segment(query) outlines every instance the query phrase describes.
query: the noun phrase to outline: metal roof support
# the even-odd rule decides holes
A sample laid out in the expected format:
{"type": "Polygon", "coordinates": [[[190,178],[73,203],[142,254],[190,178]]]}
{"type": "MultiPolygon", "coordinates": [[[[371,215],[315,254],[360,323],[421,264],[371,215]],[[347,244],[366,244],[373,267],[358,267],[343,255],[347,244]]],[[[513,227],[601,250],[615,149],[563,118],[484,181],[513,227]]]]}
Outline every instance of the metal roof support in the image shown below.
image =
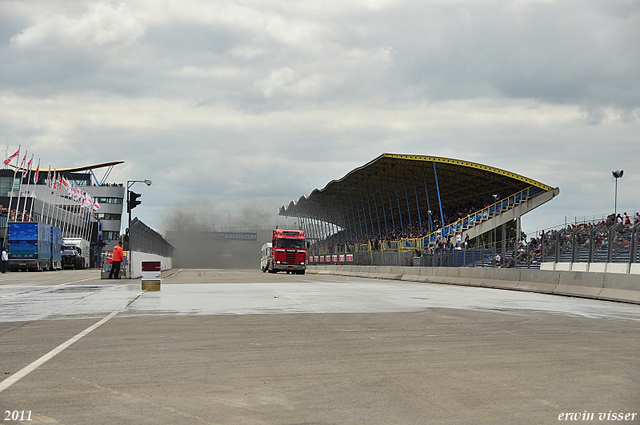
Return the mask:
{"type": "Polygon", "coordinates": [[[340,236],[338,233],[338,226],[337,226],[333,212],[331,209],[328,210],[331,219],[331,223],[332,239],[334,242],[335,245],[339,242],[340,236]]]}
{"type": "Polygon", "coordinates": [[[341,225],[343,236],[343,243],[346,245],[349,239],[348,221],[347,223],[345,220],[344,213],[344,209],[342,203],[340,203],[340,208],[338,212],[337,213],[339,219],[342,224],[341,225]]]}
{"type": "Polygon", "coordinates": [[[388,195],[390,206],[390,213],[392,221],[392,226],[394,239],[396,237],[395,232],[395,221],[393,213],[393,206],[392,201],[389,184],[389,181],[387,180],[388,195]]]}
{"type": "Polygon", "coordinates": [[[348,233],[348,238],[353,241],[353,232],[348,212],[348,208],[345,208],[345,201],[346,200],[342,199],[341,206],[341,210],[342,214],[343,222],[347,224],[345,228],[348,233]]]}
{"type": "Polygon", "coordinates": [[[366,209],[364,203],[364,198],[362,194],[363,193],[360,193],[361,197],[362,219],[363,217],[363,227],[365,232],[364,235],[367,241],[370,240],[369,230],[368,223],[366,220],[366,209]]]}
{"type": "Polygon", "coordinates": [[[409,220],[409,226],[410,232],[413,232],[411,213],[409,202],[408,192],[407,190],[406,179],[404,173],[403,174],[403,181],[405,192],[405,198],[407,203],[407,207],[409,220]]]}
{"type": "Polygon", "coordinates": [[[425,169],[423,163],[422,169],[423,173],[423,177],[425,189],[425,192],[427,203],[429,223],[429,232],[433,232],[433,225],[432,216],[429,198],[426,179],[425,169]]]}
{"type": "Polygon", "coordinates": [[[341,243],[341,236],[338,230],[337,221],[335,215],[335,210],[331,208],[330,213],[332,217],[332,226],[335,231],[334,235],[335,233],[337,243],[341,243]]]}
{"type": "Polygon", "coordinates": [[[362,232],[360,219],[359,212],[354,208],[353,203],[353,197],[350,198],[351,204],[351,208],[354,213],[353,212],[354,218],[354,223],[356,226],[356,236],[357,236],[356,240],[362,239],[360,237],[360,235],[363,235],[362,232]],[[358,227],[356,222],[355,221],[355,216],[357,212],[358,218],[358,222],[360,222],[360,234],[358,234],[358,227]]]}
{"type": "Polygon", "coordinates": [[[380,239],[382,239],[382,235],[380,221],[379,212],[378,210],[376,196],[375,192],[375,188],[372,189],[373,193],[374,203],[374,207],[376,211],[376,215],[378,227],[378,235],[380,239]]]}
{"type": "Polygon", "coordinates": [[[331,239],[334,243],[334,245],[338,237],[337,232],[337,226],[335,225],[335,221],[330,208],[327,208],[327,213],[329,217],[329,225],[331,237],[331,239]]]}
{"type": "Polygon", "coordinates": [[[433,162],[433,166],[434,170],[435,180],[437,190],[439,207],[440,208],[441,222],[441,226],[443,230],[443,236],[446,236],[446,224],[444,220],[442,205],[441,201],[440,192],[437,175],[436,164],[434,160],[433,162]]]}
{"type": "Polygon", "coordinates": [[[403,233],[404,226],[403,223],[401,210],[400,203],[398,187],[397,182],[397,177],[398,176],[394,175],[395,184],[397,201],[398,205],[398,209],[400,221],[400,234],[395,236],[397,237],[396,238],[400,237],[403,233]]]}
{"type": "Polygon", "coordinates": [[[366,187],[367,201],[369,211],[370,221],[372,233],[372,239],[375,239],[375,231],[373,219],[372,214],[370,199],[368,191],[368,187],[366,187]]]}
{"type": "Polygon", "coordinates": [[[314,238],[313,225],[313,218],[310,216],[309,216],[307,221],[309,222],[307,223],[308,229],[308,237],[310,238],[314,238]]]}
{"type": "Polygon", "coordinates": [[[325,234],[325,238],[328,243],[331,235],[331,228],[329,220],[326,217],[326,209],[323,215],[325,216],[324,222],[325,234]]]}
{"type": "Polygon", "coordinates": [[[368,224],[366,221],[366,210],[364,202],[364,198],[361,192],[360,194],[361,196],[362,210],[364,221],[364,228],[366,231],[366,236],[367,240],[370,240],[371,238],[369,234],[368,224]]]}
{"type": "Polygon", "coordinates": [[[344,234],[345,244],[347,243],[350,238],[351,240],[351,233],[349,224],[347,220],[345,220],[344,208],[344,204],[342,201],[340,204],[340,217],[342,221],[343,224],[344,222],[343,230],[344,228],[344,234]]]}
{"type": "Polygon", "coordinates": [[[414,193],[415,191],[417,209],[419,221],[419,226],[418,231],[416,236],[422,236],[423,233],[421,216],[418,197],[417,188],[416,184],[415,179],[414,171],[412,169],[412,177],[414,188],[414,193]]]}
{"type": "Polygon", "coordinates": [[[329,238],[331,234],[330,230],[330,226],[328,221],[326,218],[322,221],[324,221],[325,239],[328,243],[329,242],[329,238]]]}
{"type": "Polygon", "coordinates": [[[318,241],[319,242],[321,238],[320,236],[319,229],[320,231],[319,226],[318,219],[314,217],[313,219],[312,217],[313,233],[314,236],[318,241]]]}
{"type": "Polygon", "coordinates": [[[321,221],[317,218],[315,218],[315,233],[318,240],[318,241],[322,240],[323,237],[322,232],[321,221]]]}
{"type": "Polygon", "coordinates": [[[386,211],[385,209],[383,192],[382,188],[381,183],[379,183],[379,187],[381,192],[381,202],[383,211],[383,215],[385,227],[386,240],[389,236],[387,219],[386,215],[386,211]]]}
{"type": "Polygon", "coordinates": [[[345,205],[345,210],[347,217],[349,221],[349,226],[351,229],[350,233],[351,237],[351,240],[355,242],[358,238],[357,229],[357,225],[355,219],[354,211],[352,209],[350,214],[349,205],[346,205],[346,200],[343,200],[343,201],[345,205]]]}
{"type": "Polygon", "coordinates": [[[318,239],[319,242],[322,238],[320,223],[319,216],[317,208],[315,208],[314,212],[316,227],[316,236],[318,239]]]}

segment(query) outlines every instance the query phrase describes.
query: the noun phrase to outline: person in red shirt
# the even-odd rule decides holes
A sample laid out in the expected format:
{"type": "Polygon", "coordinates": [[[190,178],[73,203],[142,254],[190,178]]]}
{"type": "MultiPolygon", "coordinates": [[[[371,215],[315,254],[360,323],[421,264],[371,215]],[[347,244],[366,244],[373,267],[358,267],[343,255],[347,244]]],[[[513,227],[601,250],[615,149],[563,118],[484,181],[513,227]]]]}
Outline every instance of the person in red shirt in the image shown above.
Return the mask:
{"type": "Polygon", "coordinates": [[[118,245],[113,249],[112,264],[111,270],[109,274],[109,279],[112,279],[114,274],[116,279],[119,279],[119,275],[121,263],[124,258],[122,246],[122,242],[118,242],[118,245]]]}

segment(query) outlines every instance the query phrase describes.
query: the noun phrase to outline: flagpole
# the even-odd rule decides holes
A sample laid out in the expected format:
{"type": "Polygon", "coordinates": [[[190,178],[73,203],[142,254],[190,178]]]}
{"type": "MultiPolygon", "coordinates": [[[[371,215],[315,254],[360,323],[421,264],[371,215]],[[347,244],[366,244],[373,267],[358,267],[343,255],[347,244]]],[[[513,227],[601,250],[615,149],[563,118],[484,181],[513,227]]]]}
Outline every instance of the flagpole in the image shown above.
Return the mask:
{"type": "Polygon", "coordinates": [[[50,187],[51,179],[51,166],[49,165],[47,181],[47,186],[46,195],[44,198],[45,201],[43,202],[42,211],[43,221],[47,224],[49,224],[50,202],[50,193],[51,185],[50,187]],[[45,217],[44,210],[45,202],[47,205],[47,214],[45,217]],[[49,198],[49,201],[47,201],[47,198],[49,198]],[[46,222],[44,219],[46,216],[46,222]]]}
{"type": "MultiPolygon", "coordinates": [[[[17,221],[18,218],[18,214],[20,205],[19,205],[21,197],[23,176],[21,175],[19,182],[19,186],[18,197],[16,207],[16,213],[15,220],[13,221],[17,221]]],[[[24,156],[19,168],[21,170],[22,170],[25,163],[28,152],[29,151],[27,151],[24,156]]]]}
{"type": "MultiPolygon", "coordinates": [[[[11,208],[13,196],[13,190],[15,186],[15,181],[17,170],[18,169],[14,167],[14,174],[11,187],[10,190],[10,201],[8,209],[7,220],[8,223],[11,216],[11,208]]],[[[21,145],[20,145],[18,150],[17,153],[17,160],[18,162],[19,161],[21,145]]],[[[17,167],[17,163],[16,161],[16,167],[17,167]]]]}
{"type": "Polygon", "coordinates": [[[88,200],[90,199],[90,195],[86,192],[85,195],[83,202],[83,207],[86,208],[86,212],[82,215],[85,219],[84,227],[83,232],[83,238],[88,241],[87,234],[88,228],[91,220],[90,219],[90,211],[88,207],[88,200]]]}
{"type": "MultiPolygon", "coordinates": [[[[32,157],[27,164],[27,170],[28,168],[27,177],[27,192],[30,193],[30,188],[31,184],[30,180],[31,176],[31,164],[33,160],[34,154],[32,154],[32,157]]],[[[26,221],[25,220],[25,218],[27,199],[26,194],[25,197],[23,208],[22,217],[22,222],[26,221]]]]}
{"type": "Polygon", "coordinates": [[[53,210],[51,216],[51,225],[54,226],[56,225],[56,221],[58,216],[58,212],[59,206],[58,208],[56,204],[57,202],[57,189],[55,181],[55,177],[56,173],[54,170],[54,175],[52,191],[52,199],[51,206],[53,210]]]}
{"type": "MultiPolygon", "coordinates": [[[[14,169],[14,175],[12,180],[12,184],[10,190],[10,201],[7,212],[7,224],[5,228],[4,243],[4,248],[6,248],[8,243],[7,239],[8,237],[8,226],[11,214],[11,207],[13,196],[13,189],[15,185],[15,178],[17,169],[14,169]]],[[[19,145],[19,149],[13,156],[8,158],[4,165],[8,165],[12,159],[12,158],[17,156],[16,165],[18,160],[19,161],[21,145],[19,145]]]]}
{"type": "Polygon", "coordinates": [[[75,212],[74,213],[74,222],[73,231],[74,237],[79,237],[80,233],[79,229],[81,224],[80,217],[81,219],[81,207],[80,205],[76,203],[74,207],[75,212]]]}
{"type": "MultiPolygon", "coordinates": [[[[33,194],[31,195],[35,195],[35,189],[37,186],[37,181],[39,176],[40,158],[39,159],[39,160],[35,175],[34,182],[34,187],[33,194]]],[[[36,198],[33,196],[31,197],[33,198],[31,204],[30,211],[29,215],[32,216],[33,212],[33,208],[35,201],[36,198]]]]}
{"type": "Polygon", "coordinates": [[[91,223],[91,214],[90,209],[88,206],[86,212],[85,216],[87,221],[86,221],[85,225],[85,229],[83,234],[83,238],[88,241],[89,241],[89,237],[88,236],[91,223]]]}

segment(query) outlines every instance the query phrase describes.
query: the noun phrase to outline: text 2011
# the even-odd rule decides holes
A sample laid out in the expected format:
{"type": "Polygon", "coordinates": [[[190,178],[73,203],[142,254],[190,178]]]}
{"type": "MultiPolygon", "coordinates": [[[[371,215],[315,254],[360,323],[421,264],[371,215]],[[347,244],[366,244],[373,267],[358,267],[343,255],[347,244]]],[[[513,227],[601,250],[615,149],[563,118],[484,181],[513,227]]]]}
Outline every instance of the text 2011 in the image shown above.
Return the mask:
{"type": "Polygon", "coordinates": [[[5,416],[4,420],[7,421],[31,421],[31,411],[20,411],[16,410],[12,411],[7,410],[6,412],[5,410],[5,416]]]}

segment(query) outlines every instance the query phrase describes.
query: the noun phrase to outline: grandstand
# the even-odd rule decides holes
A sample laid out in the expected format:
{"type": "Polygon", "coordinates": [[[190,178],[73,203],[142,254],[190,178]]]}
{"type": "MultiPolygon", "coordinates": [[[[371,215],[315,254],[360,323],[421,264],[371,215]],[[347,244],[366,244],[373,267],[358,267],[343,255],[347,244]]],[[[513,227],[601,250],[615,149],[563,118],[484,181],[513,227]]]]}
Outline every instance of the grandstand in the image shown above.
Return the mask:
{"type": "MultiPolygon", "coordinates": [[[[316,189],[311,194],[280,208],[279,215],[298,218],[301,227],[312,242],[310,261],[324,261],[363,264],[402,265],[436,248],[481,247],[480,235],[486,235],[490,244],[500,243],[502,250],[506,249],[506,223],[515,222],[516,239],[520,239],[520,220],[523,215],[559,195],[559,189],[518,174],[482,164],[455,159],[416,155],[383,154],[367,164],[353,170],[340,179],[331,181],[322,189],[316,189]],[[492,230],[500,227],[502,242],[495,241],[492,230]]],[[[486,255],[481,255],[482,261],[486,261],[486,255]]]]}

